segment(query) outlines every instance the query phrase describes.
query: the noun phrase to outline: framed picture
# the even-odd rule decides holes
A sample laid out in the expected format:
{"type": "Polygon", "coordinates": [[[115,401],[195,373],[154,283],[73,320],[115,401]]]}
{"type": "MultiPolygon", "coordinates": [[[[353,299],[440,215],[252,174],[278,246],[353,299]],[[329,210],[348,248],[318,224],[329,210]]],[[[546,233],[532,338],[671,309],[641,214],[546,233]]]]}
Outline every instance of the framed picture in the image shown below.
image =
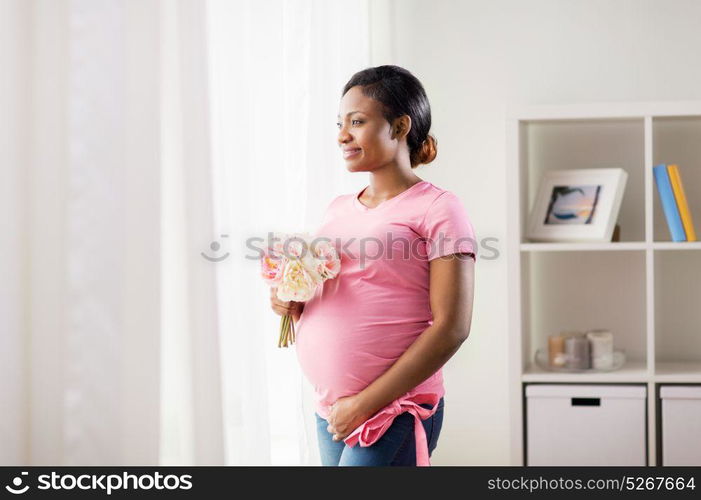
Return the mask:
{"type": "Polygon", "coordinates": [[[610,242],[617,219],[628,175],[626,171],[620,168],[593,168],[587,169],[558,170],[546,172],[541,180],[538,192],[530,214],[526,236],[530,241],[569,242],[610,242]]]}

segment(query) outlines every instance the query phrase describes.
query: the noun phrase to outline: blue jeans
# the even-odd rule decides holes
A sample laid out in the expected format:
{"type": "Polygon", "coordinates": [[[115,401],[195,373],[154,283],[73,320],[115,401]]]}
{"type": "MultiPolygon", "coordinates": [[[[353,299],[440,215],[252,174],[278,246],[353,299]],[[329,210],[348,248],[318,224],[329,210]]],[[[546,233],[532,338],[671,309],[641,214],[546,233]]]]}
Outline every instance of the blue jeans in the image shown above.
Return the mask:
{"type": "MultiPolygon", "coordinates": [[[[384,434],[372,445],[368,447],[361,447],[359,443],[352,447],[348,446],[342,441],[333,441],[331,433],[327,430],[328,422],[315,412],[317,423],[317,433],[322,466],[416,466],[415,418],[411,413],[405,412],[397,416],[384,434]]],[[[437,444],[442,426],[444,405],[443,397],[438,401],[436,413],[422,422],[426,435],[430,457],[437,444]]],[[[429,404],[420,404],[423,408],[431,409],[429,404]]]]}

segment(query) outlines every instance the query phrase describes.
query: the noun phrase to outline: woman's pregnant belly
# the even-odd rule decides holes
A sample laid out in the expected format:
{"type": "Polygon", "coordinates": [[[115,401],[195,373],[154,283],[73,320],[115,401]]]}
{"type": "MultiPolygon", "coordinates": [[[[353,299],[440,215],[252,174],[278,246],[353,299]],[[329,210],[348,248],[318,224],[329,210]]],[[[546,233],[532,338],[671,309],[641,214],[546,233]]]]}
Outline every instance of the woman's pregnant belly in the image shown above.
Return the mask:
{"type": "Polygon", "coordinates": [[[303,372],[325,404],[332,404],[338,398],[358,393],[389,369],[392,365],[424,330],[429,326],[427,322],[378,324],[366,323],[358,312],[350,311],[342,318],[316,313],[306,316],[304,312],[297,325],[296,349],[299,363],[303,372]]]}

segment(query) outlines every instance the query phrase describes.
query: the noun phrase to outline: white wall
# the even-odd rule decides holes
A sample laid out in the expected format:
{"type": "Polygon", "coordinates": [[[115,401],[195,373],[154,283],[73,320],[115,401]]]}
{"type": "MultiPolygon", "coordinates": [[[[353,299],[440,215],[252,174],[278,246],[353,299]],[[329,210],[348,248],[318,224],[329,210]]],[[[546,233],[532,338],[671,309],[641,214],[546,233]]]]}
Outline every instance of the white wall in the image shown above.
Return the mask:
{"type": "Polygon", "coordinates": [[[437,160],[419,169],[416,174],[459,195],[465,204],[479,238],[495,237],[500,254],[495,260],[493,251],[482,250],[476,270],[476,295],[472,331],[469,339],[445,368],[446,387],[444,431],[432,460],[433,465],[510,465],[506,297],[507,285],[506,261],[505,136],[504,119],[507,108],[522,103],[535,104],[629,101],[701,100],[701,65],[697,64],[701,42],[701,3],[693,0],[645,1],[504,0],[488,2],[476,0],[388,0],[375,8],[395,21],[391,31],[376,34],[375,43],[392,40],[392,48],[375,49],[373,64],[395,63],[410,70],[424,83],[432,106],[433,130],[439,142],[437,160]]]}

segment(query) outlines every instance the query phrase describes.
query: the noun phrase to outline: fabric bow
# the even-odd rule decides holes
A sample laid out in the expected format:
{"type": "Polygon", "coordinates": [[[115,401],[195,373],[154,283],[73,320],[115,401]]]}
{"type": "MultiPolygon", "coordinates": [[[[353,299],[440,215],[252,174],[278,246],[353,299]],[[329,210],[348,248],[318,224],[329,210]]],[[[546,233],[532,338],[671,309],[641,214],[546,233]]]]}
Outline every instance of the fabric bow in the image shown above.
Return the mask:
{"type": "Polygon", "coordinates": [[[363,447],[371,446],[387,431],[396,417],[404,412],[409,412],[415,417],[416,462],[417,466],[430,466],[428,446],[425,430],[421,421],[427,419],[436,412],[439,398],[434,394],[425,394],[429,399],[426,403],[431,404],[432,408],[428,409],[419,405],[425,401],[416,402],[410,399],[396,400],[385,407],[363,423],[344,439],[344,443],[352,447],[359,443],[363,447]]]}

